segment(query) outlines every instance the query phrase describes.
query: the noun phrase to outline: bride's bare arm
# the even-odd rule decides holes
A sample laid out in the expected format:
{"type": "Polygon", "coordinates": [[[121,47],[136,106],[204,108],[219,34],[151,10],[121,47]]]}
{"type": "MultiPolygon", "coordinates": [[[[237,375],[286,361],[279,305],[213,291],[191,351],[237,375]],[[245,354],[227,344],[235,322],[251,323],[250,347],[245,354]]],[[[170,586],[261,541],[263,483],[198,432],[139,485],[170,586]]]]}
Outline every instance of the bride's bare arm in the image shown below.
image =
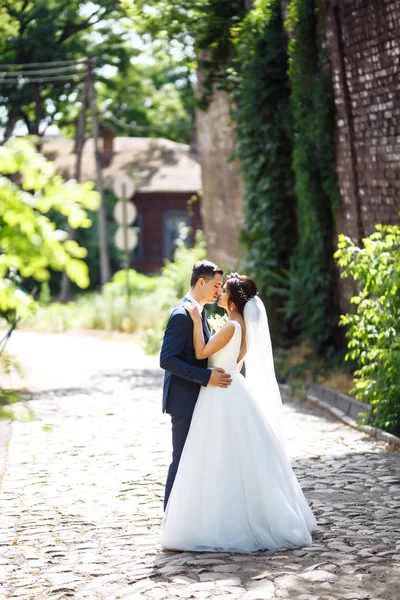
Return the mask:
{"type": "Polygon", "coordinates": [[[192,303],[187,302],[184,306],[191,316],[194,325],[193,332],[195,355],[197,359],[204,359],[217,352],[225,346],[233,336],[235,328],[234,324],[232,322],[228,322],[220,329],[216,335],[212,336],[207,344],[205,345],[201,316],[196,306],[192,303]]]}

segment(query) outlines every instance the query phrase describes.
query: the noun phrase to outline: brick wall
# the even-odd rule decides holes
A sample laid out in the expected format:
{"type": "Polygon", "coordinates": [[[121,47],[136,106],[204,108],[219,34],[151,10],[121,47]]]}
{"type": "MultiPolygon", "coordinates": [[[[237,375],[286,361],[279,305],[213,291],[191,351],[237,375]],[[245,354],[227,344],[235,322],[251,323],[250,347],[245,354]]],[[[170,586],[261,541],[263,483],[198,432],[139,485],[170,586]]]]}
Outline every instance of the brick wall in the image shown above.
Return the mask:
{"type": "Polygon", "coordinates": [[[396,0],[339,0],[328,4],[326,20],[329,52],[332,66],[337,115],[336,162],[342,200],[337,216],[337,230],[357,240],[372,232],[376,223],[393,223],[399,221],[400,199],[400,2],[396,0]]]}

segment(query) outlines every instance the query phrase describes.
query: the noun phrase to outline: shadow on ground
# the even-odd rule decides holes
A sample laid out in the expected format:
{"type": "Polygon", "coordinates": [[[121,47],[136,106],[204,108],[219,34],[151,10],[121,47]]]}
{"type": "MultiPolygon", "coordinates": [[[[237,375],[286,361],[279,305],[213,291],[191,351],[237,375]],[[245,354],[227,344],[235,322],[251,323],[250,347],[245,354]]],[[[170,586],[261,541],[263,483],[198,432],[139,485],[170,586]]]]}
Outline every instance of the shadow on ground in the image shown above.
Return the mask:
{"type": "Polygon", "coordinates": [[[20,395],[22,400],[33,400],[51,397],[60,399],[83,395],[91,396],[94,394],[113,395],[115,393],[114,388],[106,385],[115,382],[115,386],[121,384],[133,390],[137,390],[141,388],[153,390],[157,388],[160,389],[163,382],[163,371],[156,369],[126,369],[122,370],[115,370],[105,371],[98,375],[95,375],[90,381],[90,385],[78,387],[68,387],[48,389],[32,392],[28,390],[21,390],[20,395]]]}
{"type": "MultiPolygon", "coordinates": [[[[317,518],[319,530],[314,534],[312,545],[300,549],[279,551],[266,551],[249,554],[194,553],[165,551],[155,559],[153,575],[160,582],[171,582],[171,577],[185,577],[200,584],[214,581],[223,594],[224,589],[244,587],[255,594],[248,599],[273,597],[274,586],[286,590],[281,597],[314,600],[318,598],[359,600],[366,599],[398,600],[400,596],[400,547],[396,556],[397,532],[400,527],[400,464],[398,452],[388,453],[371,452],[362,454],[352,453],[299,459],[291,462],[317,518]]],[[[200,585],[199,590],[208,588],[200,585]]]]}

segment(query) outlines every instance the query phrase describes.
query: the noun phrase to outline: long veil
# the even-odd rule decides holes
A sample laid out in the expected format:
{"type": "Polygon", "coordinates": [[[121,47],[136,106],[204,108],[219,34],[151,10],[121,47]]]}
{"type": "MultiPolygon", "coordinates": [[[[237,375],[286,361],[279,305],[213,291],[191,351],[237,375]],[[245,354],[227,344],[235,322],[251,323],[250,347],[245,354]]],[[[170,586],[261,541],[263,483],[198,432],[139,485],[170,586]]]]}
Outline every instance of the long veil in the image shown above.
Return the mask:
{"type": "Polygon", "coordinates": [[[255,296],[246,303],[244,310],[244,317],[246,328],[246,342],[247,350],[245,358],[246,378],[251,390],[274,432],[284,448],[287,448],[281,424],[282,402],[281,396],[275,373],[271,339],[265,306],[259,297],[255,296]]]}

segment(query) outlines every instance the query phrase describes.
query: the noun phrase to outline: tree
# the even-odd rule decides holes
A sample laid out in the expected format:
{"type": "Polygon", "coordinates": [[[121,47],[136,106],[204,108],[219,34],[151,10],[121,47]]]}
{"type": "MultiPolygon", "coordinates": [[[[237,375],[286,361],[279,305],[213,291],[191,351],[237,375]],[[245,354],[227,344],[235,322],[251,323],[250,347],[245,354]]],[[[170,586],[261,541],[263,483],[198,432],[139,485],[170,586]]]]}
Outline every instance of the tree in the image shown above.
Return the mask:
{"type": "Polygon", "coordinates": [[[67,234],[58,228],[49,215],[49,211],[55,211],[65,216],[72,228],[90,227],[91,223],[87,215],[87,209],[95,210],[99,204],[99,196],[90,183],[80,184],[74,181],[64,182],[62,178],[55,174],[53,166],[37,151],[32,142],[25,139],[10,142],[0,148],[0,202],[0,315],[11,321],[25,315],[36,306],[32,291],[33,283],[39,284],[48,280],[52,270],[61,271],[65,269],[69,278],[83,288],[87,287],[89,283],[87,266],[83,260],[88,252],[75,241],[67,239],[67,234]]]}
{"type": "Polygon", "coordinates": [[[3,52],[6,47],[7,39],[11,36],[16,36],[18,31],[18,26],[17,21],[12,18],[8,13],[2,2],[0,5],[0,52],[3,52]]]}
{"type": "Polygon", "coordinates": [[[193,63],[185,56],[172,57],[165,42],[155,41],[150,44],[149,50],[138,51],[126,73],[118,73],[106,82],[101,84],[98,91],[99,102],[102,107],[102,120],[111,123],[119,136],[131,135],[145,137],[162,137],[184,143],[190,143],[195,109],[193,63]]]}
{"type": "Polygon", "coordinates": [[[148,34],[154,39],[168,39],[180,48],[181,52],[193,61],[193,66],[203,68],[206,76],[202,82],[202,93],[198,101],[201,108],[206,108],[211,97],[215,85],[230,89],[230,82],[229,73],[231,65],[231,60],[234,55],[234,47],[232,43],[235,33],[235,28],[247,14],[246,2],[242,0],[194,0],[138,0],[133,3],[128,0],[122,0],[138,31],[148,34]]]}
{"type": "MultiPolygon", "coordinates": [[[[2,1],[2,16],[8,17],[8,24],[6,30],[0,29],[0,63],[14,65],[77,60],[87,57],[97,57],[99,66],[112,65],[122,72],[128,66],[130,53],[126,44],[127,33],[118,22],[125,17],[125,12],[119,0],[99,0],[95,2],[75,0],[34,0],[2,1]]],[[[58,123],[63,116],[70,115],[71,122],[76,118],[77,109],[71,111],[70,106],[75,107],[79,99],[78,92],[83,67],[61,66],[57,69],[60,76],[69,78],[65,80],[40,81],[46,77],[39,74],[31,77],[35,81],[24,83],[22,78],[9,82],[11,76],[4,76],[0,83],[0,103],[5,109],[2,119],[6,140],[11,136],[16,124],[20,119],[24,122],[30,134],[42,135],[49,124],[58,123]]],[[[52,77],[58,74],[53,72],[52,77]]]]}

